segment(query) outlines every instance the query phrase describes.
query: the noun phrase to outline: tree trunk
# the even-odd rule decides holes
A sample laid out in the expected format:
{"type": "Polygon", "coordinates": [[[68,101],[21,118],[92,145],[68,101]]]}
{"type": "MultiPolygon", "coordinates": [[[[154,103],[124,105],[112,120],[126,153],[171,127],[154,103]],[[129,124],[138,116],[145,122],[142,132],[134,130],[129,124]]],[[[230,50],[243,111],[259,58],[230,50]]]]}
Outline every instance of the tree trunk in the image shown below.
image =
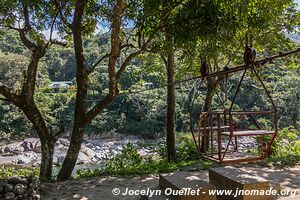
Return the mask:
{"type": "Polygon", "coordinates": [[[82,142],[83,140],[84,128],[77,125],[76,126],[73,130],[69,148],[68,147],[68,151],[63,163],[62,167],[58,175],[57,179],[60,181],[66,180],[70,178],[72,174],[72,172],[76,164],[77,160],[81,147],[82,142]]]}
{"type": "Polygon", "coordinates": [[[41,146],[42,154],[40,170],[40,180],[50,180],[52,177],[53,162],[54,148],[54,141],[50,139],[48,140],[41,140],[41,146]]]}
{"type": "Polygon", "coordinates": [[[166,39],[168,44],[168,48],[167,69],[167,84],[168,82],[167,91],[167,123],[166,138],[167,152],[167,156],[168,162],[177,160],[176,159],[176,144],[175,133],[174,124],[175,106],[175,102],[174,83],[173,85],[174,79],[174,49],[172,40],[172,36],[168,30],[166,30],[166,39]]]}
{"type": "Polygon", "coordinates": [[[53,160],[54,149],[54,145],[56,141],[55,136],[50,133],[45,121],[44,120],[40,112],[36,106],[34,101],[32,100],[27,102],[20,106],[21,109],[27,117],[32,123],[40,139],[42,147],[42,154],[40,170],[40,179],[43,180],[49,180],[52,178],[53,160]]]}
{"type": "Polygon", "coordinates": [[[40,170],[40,179],[44,181],[52,178],[54,146],[56,139],[56,135],[51,133],[50,132],[42,115],[36,105],[34,98],[37,71],[40,58],[44,56],[45,52],[43,47],[37,46],[33,52],[27,71],[23,85],[21,95],[13,101],[15,105],[19,107],[31,122],[33,125],[40,139],[42,148],[42,154],[40,170]]]}
{"type": "MultiPolygon", "coordinates": [[[[212,102],[216,86],[217,86],[217,83],[215,79],[211,78],[207,79],[208,84],[207,89],[207,91],[203,108],[203,111],[206,112],[210,111],[211,109],[212,102]]],[[[208,133],[205,139],[203,134],[203,136],[202,136],[200,152],[203,153],[204,153],[204,141],[206,138],[206,146],[207,148],[209,144],[209,140],[208,133]]]]}
{"type": "Polygon", "coordinates": [[[77,86],[77,90],[75,108],[73,129],[70,144],[65,158],[61,169],[58,175],[57,179],[61,181],[69,179],[75,166],[77,159],[81,146],[83,139],[84,129],[86,124],[85,121],[86,107],[85,102],[86,104],[88,77],[88,72],[86,66],[83,47],[82,34],[82,21],[84,10],[87,0],[81,1],[77,0],[76,5],[75,12],[73,22],[73,31],[72,29],[77,68],[76,78],[77,86]]]}

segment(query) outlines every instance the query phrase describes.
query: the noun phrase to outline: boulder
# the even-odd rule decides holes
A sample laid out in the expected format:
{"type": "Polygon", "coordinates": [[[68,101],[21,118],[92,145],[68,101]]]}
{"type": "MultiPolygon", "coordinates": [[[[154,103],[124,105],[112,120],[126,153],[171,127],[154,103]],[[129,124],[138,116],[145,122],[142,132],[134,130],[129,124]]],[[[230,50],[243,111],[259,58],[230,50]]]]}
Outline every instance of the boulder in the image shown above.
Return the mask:
{"type": "Polygon", "coordinates": [[[16,160],[15,163],[19,165],[24,165],[29,166],[36,162],[38,158],[36,154],[32,152],[27,152],[29,153],[23,153],[25,154],[18,155],[16,160]]]}
{"type": "Polygon", "coordinates": [[[81,152],[80,151],[77,159],[77,163],[78,165],[90,163],[91,162],[91,158],[87,156],[87,155],[81,152]]]}
{"type": "Polygon", "coordinates": [[[4,190],[7,194],[7,192],[12,192],[14,187],[13,186],[12,184],[5,184],[4,186],[4,190]]]}
{"type": "Polygon", "coordinates": [[[95,156],[96,155],[95,150],[94,152],[91,148],[85,147],[81,149],[81,152],[85,154],[89,157],[91,158],[95,156]]]}
{"type": "Polygon", "coordinates": [[[95,145],[94,144],[89,142],[90,143],[85,144],[86,147],[92,149],[96,148],[95,147],[95,145]]]}
{"type": "Polygon", "coordinates": [[[32,151],[34,148],[33,144],[31,144],[33,143],[26,140],[24,141],[19,145],[22,146],[24,149],[24,151],[32,151]]]}
{"type": "Polygon", "coordinates": [[[16,184],[13,190],[14,194],[19,195],[24,194],[27,188],[27,186],[23,184],[19,183],[17,184],[16,184]]]}
{"type": "Polygon", "coordinates": [[[14,151],[14,149],[10,146],[5,146],[3,150],[3,155],[13,155],[14,151]]]}
{"type": "Polygon", "coordinates": [[[20,182],[20,181],[24,181],[23,180],[21,177],[15,176],[11,176],[13,177],[9,177],[7,180],[7,183],[10,184],[16,184],[20,182]]]}
{"type": "Polygon", "coordinates": [[[41,153],[42,151],[41,147],[41,143],[40,140],[37,140],[37,141],[34,145],[33,151],[36,153],[41,153]]]}
{"type": "Polygon", "coordinates": [[[36,195],[33,195],[33,200],[40,200],[41,198],[42,197],[38,194],[34,194],[36,195]]]}
{"type": "Polygon", "coordinates": [[[14,199],[15,198],[15,194],[12,192],[7,192],[5,195],[5,199],[7,200],[14,199]]]}
{"type": "Polygon", "coordinates": [[[70,143],[68,139],[63,138],[59,138],[57,142],[57,143],[61,144],[65,146],[68,146],[70,143]]]}

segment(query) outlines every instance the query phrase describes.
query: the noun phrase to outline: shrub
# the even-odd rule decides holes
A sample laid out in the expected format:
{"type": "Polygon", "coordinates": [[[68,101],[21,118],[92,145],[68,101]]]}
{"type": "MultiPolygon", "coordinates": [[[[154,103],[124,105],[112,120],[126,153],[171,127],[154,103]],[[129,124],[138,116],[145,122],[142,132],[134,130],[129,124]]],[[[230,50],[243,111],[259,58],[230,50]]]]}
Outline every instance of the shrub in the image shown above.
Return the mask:
{"type": "Polygon", "coordinates": [[[38,178],[39,174],[39,168],[30,167],[32,168],[14,169],[16,168],[2,166],[1,168],[0,166],[0,179],[9,178],[7,177],[16,176],[27,177],[32,176],[38,178]]]}
{"type": "Polygon", "coordinates": [[[278,135],[273,144],[270,150],[270,156],[273,157],[286,157],[290,155],[296,155],[300,156],[300,143],[299,138],[297,141],[298,135],[298,134],[297,130],[290,128],[285,128],[280,131],[279,131],[278,135]]]}
{"type": "MultiPolygon", "coordinates": [[[[123,150],[107,163],[104,167],[97,169],[77,170],[77,176],[81,178],[97,176],[108,175],[125,175],[148,174],[156,174],[164,172],[168,172],[178,170],[191,165],[196,164],[201,167],[209,167],[213,166],[210,161],[196,160],[190,160],[186,159],[185,161],[182,160],[178,162],[173,162],[169,163],[164,159],[160,157],[145,156],[141,156],[136,148],[132,144],[128,144],[124,146],[123,150]]],[[[179,155],[184,156],[188,155],[188,153],[182,153],[186,150],[191,150],[184,145],[183,146],[179,155]]]]}

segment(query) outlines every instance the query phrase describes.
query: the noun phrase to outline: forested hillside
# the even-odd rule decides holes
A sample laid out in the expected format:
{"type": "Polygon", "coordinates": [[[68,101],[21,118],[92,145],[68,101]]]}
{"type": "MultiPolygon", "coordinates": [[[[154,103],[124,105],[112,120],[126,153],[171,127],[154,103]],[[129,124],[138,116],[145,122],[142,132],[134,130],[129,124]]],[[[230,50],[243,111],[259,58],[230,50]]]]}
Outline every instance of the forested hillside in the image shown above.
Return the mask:
{"type": "MultiPolygon", "coordinates": [[[[139,57],[133,62],[122,77],[120,83],[120,96],[87,127],[87,134],[100,134],[114,130],[121,132],[141,135],[146,138],[156,138],[163,135],[165,130],[166,104],[166,75],[164,63],[160,56],[149,53],[139,57]],[[150,86],[144,83],[151,83],[150,86]]],[[[76,69],[75,57],[73,48],[71,43],[68,48],[56,47],[51,49],[41,61],[38,73],[36,99],[40,109],[47,119],[47,123],[55,125],[64,122],[66,132],[70,133],[72,125],[74,101],[75,93],[71,91],[58,93],[52,93],[47,86],[53,81],[73,81],[75,85],[76,69]]],[[[299,130],[300,124],[300,68],[297,62],[299,56],[283,61],[269,64],[259,70],[276,100],[279,109],[280,123],[280,128],[289,127],[299,130]]],[[[18,35],[14,31],[1,33],[0,46],[1,50],[0,59],[0,81],[18,90],[21,86],[30,54],[18,39],[18,35]]],[[[188,132],[188,120],[190,111],[200,111],[203,106],[206,92],[204,84],[200,88],[194,80],[176,85],[176,131],[188,132]]],[[[0,101],[0,132],[7,137],[14,137],[21,138],[31,135],[35,135],[34,129],[20,110],[8,102],[0,101]]],[[[253,79],[247,78],[236,101],[236,108],[245,109],[267,109],[270,105],[260,85],[253,79]]],[[[88,102],[91,106],[107,92],[108,75],[104,64],[98,66],[90,80],[88,102]]],[[[107,51],[109,43],[109,34],[99,33],[93,37],[86,37],[84,41],[88,62],[94,63],[98,57],[107,51]]],[[[196,54],[188,56],[190,60],[181,58],[184,54],[180,52],[176,57],[177,62],[176,73],[177,81],[189,74],[199,75],[200,60],[196,54]]],[[[224,88],[226,84],[221,84],[217,90],[221,93],[214,97],[213,105],[214,109],[222,109],[222,103],[225,99],[224,88]]],[[[238,81],[239,76],[235,75],[229,79],[228,85],[229,93],[227,105],[233,97],[233,91],[238,81]]],[[[232,64],[238,64],[240,53],[232,56],[238,60],[232,64]]],[[[261,58],[276,52],[274,51],[260,55],[261,58]]],[[[265,121],[266,127],[269,121],[265,121]]]]}

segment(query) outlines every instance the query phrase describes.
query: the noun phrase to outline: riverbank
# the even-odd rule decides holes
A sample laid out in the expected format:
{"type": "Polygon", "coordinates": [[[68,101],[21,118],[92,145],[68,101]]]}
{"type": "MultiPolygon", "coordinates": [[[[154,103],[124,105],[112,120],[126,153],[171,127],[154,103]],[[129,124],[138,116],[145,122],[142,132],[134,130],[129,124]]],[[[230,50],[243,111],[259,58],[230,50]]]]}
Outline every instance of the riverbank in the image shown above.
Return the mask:
{"type": "MultiPolygon", "coordinates": [[[[130,143],[136,146],[141,156],[142,155],[151,155],[155,154],[150,147],[144,146],[140,144],[145,143],[145,140],[139,136],[133,135],[125,135],[117,133],[112,133],[114,134],[106,135],[89,137],[85,137],[83,142],[81,148],[77,161],[77,166],[86,165],[91,165],[105,163],[109,159],[118,153],[122,150],[124,145],[130,143]]],[[[1,146],[0,147],[0,166],[9,166],[17,168],[33,167],[37,167],[40,165],[41,151],[41,144],[39,138],[28,138],[22,141],[17,141],[1,146]]],[[[55,145],[55,150],[54,157],[53,161],[54,165],[60,165],[63,161],[67,151],[70,143],[67,137],[59,138],[55,145]]]]}

